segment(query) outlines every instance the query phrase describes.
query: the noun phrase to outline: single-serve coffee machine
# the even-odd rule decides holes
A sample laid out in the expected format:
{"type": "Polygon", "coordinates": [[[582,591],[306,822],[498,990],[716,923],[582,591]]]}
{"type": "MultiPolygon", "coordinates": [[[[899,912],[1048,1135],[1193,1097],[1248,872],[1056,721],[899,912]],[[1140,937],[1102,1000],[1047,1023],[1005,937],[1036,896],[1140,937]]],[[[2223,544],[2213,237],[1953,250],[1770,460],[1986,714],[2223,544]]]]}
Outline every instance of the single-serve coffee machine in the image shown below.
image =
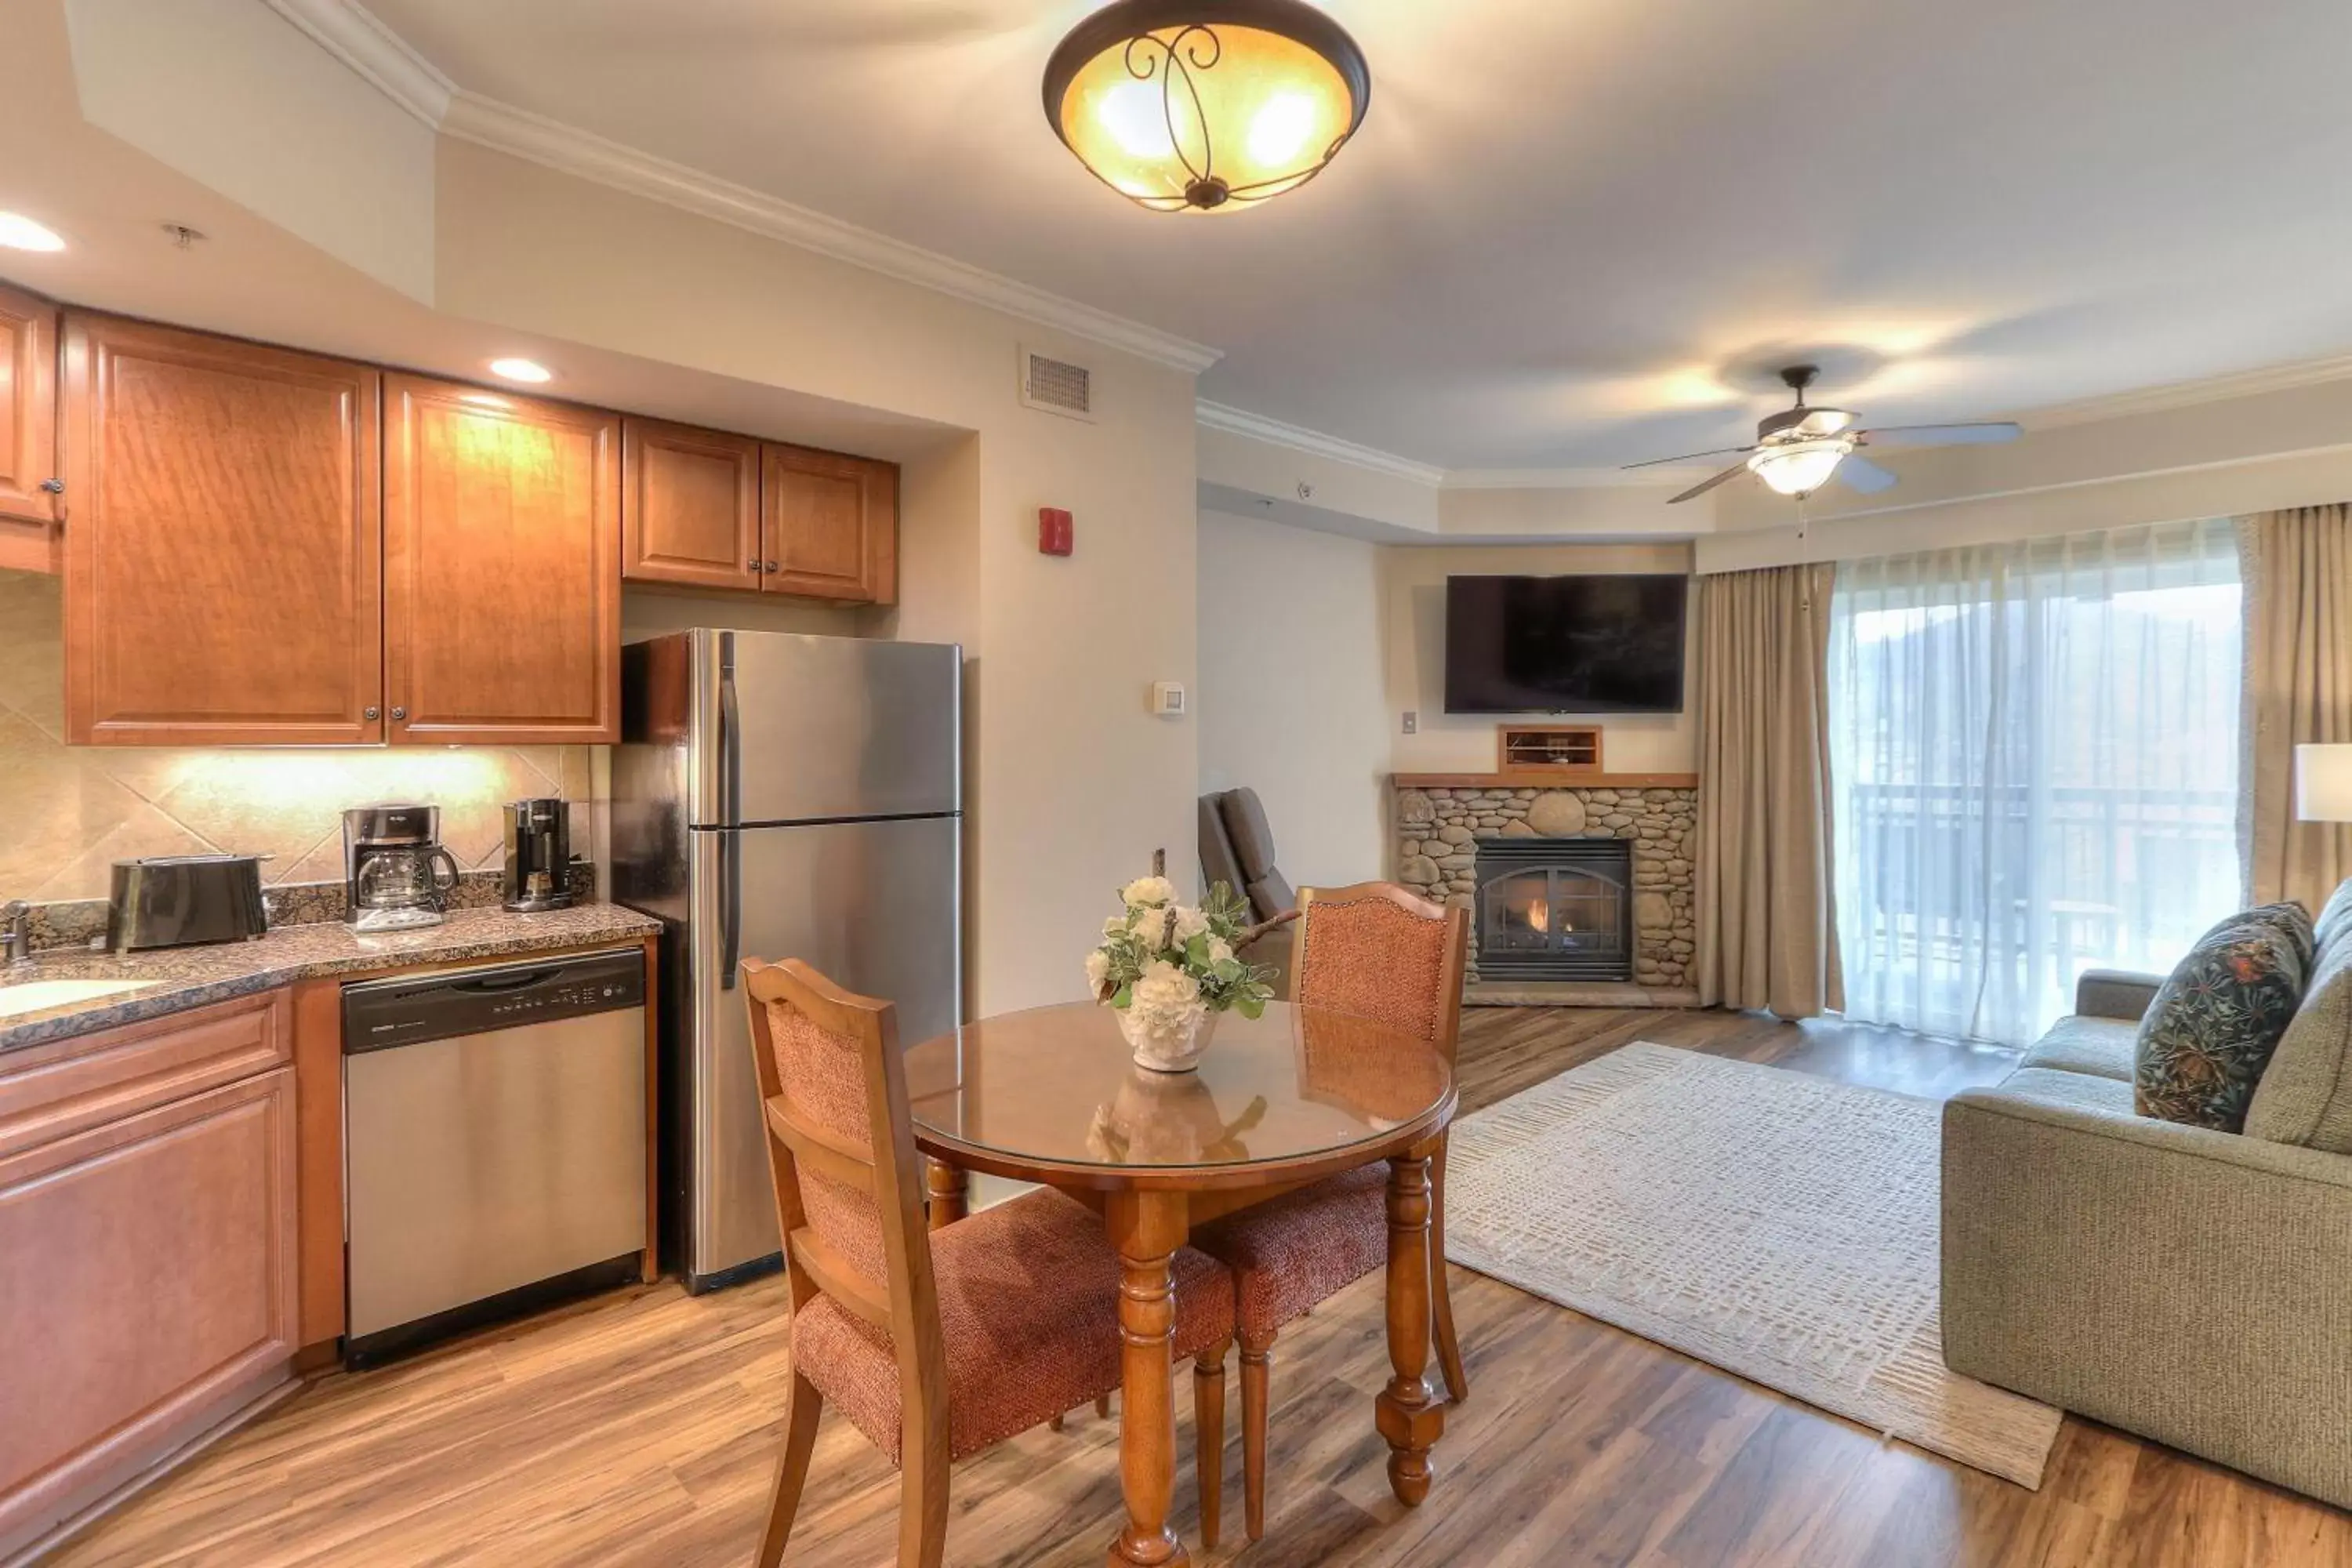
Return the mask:
{"type": "Polygon", "coordinates": [[[539,911],[569,908],[573,901],[569,882],[570,848],[567,803],[560,798],[541,797],[513,801],[505,806],[504,908],[513,911],[539,911]]]}
{"type": "Polygon", "coordinates": [[[385,805],[351,808],[342,814],[348,922],[358,931],[394,931],[439,925],[445,917],[447,897],[459,881],[454,859],[439,842],[438,807],[427,805],[385,805]]]}

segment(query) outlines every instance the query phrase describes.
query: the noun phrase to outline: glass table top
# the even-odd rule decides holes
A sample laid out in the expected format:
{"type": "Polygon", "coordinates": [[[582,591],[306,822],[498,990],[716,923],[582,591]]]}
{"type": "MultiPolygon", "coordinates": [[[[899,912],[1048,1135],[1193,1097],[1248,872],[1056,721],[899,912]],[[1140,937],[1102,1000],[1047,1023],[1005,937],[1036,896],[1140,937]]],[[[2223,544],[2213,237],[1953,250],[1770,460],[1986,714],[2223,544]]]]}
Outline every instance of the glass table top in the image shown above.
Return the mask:
{"type": "Polygon", "coordinates": [[[1425,1042],[1354,1016],[1276,1002],[1256,1020],[1223,1015],[1197,1071],[1160,1074],[1136,1066],[1110,1008],[1076,1002],[984,1019],[913,1047],[907,1055],[910,1107],[918,1135],[1015,1161],[1108,1169],[1226,1168],[1307,1159],[1384,1141],[1400,1127],[1439,1110],[1452,1097],[1452,1072],[1440,1050],[1425,1042]]]}

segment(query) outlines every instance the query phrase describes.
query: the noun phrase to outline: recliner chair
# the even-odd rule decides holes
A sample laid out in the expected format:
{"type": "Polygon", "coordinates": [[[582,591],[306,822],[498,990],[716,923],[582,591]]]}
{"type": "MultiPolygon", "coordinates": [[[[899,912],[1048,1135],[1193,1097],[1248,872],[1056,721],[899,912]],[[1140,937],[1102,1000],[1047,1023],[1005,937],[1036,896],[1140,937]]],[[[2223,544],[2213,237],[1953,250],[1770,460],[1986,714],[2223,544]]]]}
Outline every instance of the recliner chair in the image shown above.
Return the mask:
{"type": "MultiPolygon", "coordinates": [[[[1248,897],[1255,920],[1263,921],[1297,908],[1294,889],[1275,862],[1275,847],[1265,813],[1254,790],[1245,787],[1202,795],[1198,804],[1199,855],[1205,888],[1222,880],[1248,897]]],[[[1244,956],[1253,963],[1276,967],[1281,972],[1275,984],[1276,995],[1286,1000],[1291,994],[1292,927],[1287,926],[1261,937],[1244,956]]]]}

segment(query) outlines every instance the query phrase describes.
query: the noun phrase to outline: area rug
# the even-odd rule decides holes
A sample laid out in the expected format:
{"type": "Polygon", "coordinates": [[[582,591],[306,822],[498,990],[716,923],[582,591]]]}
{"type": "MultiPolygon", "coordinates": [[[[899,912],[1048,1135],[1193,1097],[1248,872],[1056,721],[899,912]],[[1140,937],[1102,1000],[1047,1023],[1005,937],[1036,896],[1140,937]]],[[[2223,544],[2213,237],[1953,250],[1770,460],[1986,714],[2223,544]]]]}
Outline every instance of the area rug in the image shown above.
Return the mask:
{"type": "Polygon", "coordinates": [[[1451,1136],[1446,1197],[1448,1257],[1457,1263],[1877,1430],[2029,1488],[2038,1488],[2062,1418],[2059,1410],[1951,1373],[1941,1361],[1937,1304],[1940,1107],[1934,1102],[1638,1041],[1456,1122],[1451,1136]]]}

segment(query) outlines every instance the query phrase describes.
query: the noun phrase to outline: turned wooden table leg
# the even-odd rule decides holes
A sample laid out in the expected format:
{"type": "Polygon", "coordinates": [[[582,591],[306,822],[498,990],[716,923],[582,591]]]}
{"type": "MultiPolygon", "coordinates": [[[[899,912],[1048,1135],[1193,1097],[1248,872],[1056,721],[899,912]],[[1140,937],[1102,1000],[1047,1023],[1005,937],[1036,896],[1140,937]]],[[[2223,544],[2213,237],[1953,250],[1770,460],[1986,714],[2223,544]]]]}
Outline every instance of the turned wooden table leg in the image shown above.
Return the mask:
{"type": "Polygon", "coordinates": [[[961,1169],[934,1158],[925,1157],[929,1230],[937,1231],[966,1216],[969,1209],[969,1173],[961,1169]]]}
{"type": "Polygon", "coordinates": [[[1172,1258],[1188,1231],[1186,1198],[1181,1192],[1142,1191],[1116,1194],[1106,1206],[1109,1238],[1122,1258],[1118,1313],[1122,1342],[1121,1481],[1129,1519],[1107,1556],[1111,1568],[1181,1568],[1191,1559],[1167,1523],[1176,1467],[1173,1370],[1175,1305],[1172,1258]]]}
{"type": "Polygon", "coordinates": [[[1386,1279],[1387,1336],[1393,1377],[1376,1399],[1376,1426],[1391,1448],[1388,1470],[1394,1495],[1407,1506],[1418,1506],[1427,1495],[1433,1477],[1430,1451],[1443,1431],[1444,1408],[1434,1402],[1425,1374],[1431,1348],[1430,1156],[1434,1144],[1423,1144],[1392,1159],[1387,1198],[1389,1248],[1386,1279]]]}

